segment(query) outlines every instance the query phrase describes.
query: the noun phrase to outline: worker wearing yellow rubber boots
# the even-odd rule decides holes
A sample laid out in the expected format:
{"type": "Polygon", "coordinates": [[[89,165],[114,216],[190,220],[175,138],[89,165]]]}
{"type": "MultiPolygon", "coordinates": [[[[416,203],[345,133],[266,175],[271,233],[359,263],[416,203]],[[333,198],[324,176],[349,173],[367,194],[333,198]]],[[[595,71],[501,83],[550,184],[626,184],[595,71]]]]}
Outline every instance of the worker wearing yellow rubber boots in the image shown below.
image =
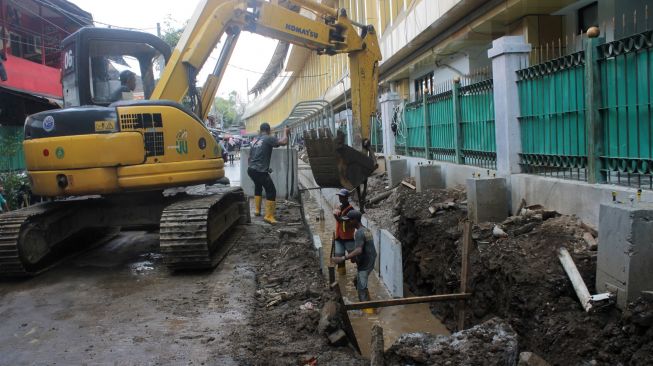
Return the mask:
{"type": "MultiPolygon", "coordinates": [[[[370,301],[370,297],[368,287],[368,278],[374,267],[377,255],[374,244],[372,232],[361,224],[362,213],[356,210],[350,210],[345,217],[349,224],[354,226],[356,230],[354,235],[355,249],[351,252],[342,256],[333,256],[332,261],[336,264],[342,263],[349,259],[355,259],[357,266],[356,288],[358,293],[359,302],[370,301]]],[[[374,309],[366,308],[364,312],[370,314],[374,314],[374,309]]]]}
{"type": "MultiPolygon", "coordinates": [[[[351,252],[355,249],[354,239],[355,227],[348,222],[346,215],[350,211],[354,209],[349,202],[349,198],[350,192],[346,189],[341,189],[337,194],[339,201],[339,205],[333,212],[336,223],[334,246],[335,246],[334,255],[337,257],[343,256],[347,252],[351,252]]],[[[346,275],[345,261],[337,265],[338,274],[342,276],[346,275]]]]}
{"type": "Polygon", "coordinates": [[[254,183],[255,187],[255,216],[261,216],[262,197],[263,189],[265,189],[266,199],[264,221],[274,225],[277,222],[275,218],[276,202],[276,189],[270,175],[270,164],[273,148],[286,145],[288,142],[289,129],[285,128],[283,138],[279,139],[271,135],[271,129],[269,123],[261,123],[259,136],[252,141],[247,171],[248,175],[254,183]]]}

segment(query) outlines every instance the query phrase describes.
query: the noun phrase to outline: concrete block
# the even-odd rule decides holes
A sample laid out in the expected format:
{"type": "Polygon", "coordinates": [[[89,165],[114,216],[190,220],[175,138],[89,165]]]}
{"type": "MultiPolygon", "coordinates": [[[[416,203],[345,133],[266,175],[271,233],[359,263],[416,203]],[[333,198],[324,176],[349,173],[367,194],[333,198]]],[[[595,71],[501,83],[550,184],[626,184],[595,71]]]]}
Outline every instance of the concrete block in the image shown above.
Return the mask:
{"type": "MultiPolygon", "coordinates": [[[[274,148],[269,166],[272,170],[271,177],[275,185],[278,199],[284,199],[288,198],[291,190],[295,196],[298,194],[298,174],[297,151],[293,149],[288,150],[286,147],[274,148]],[[291,156],[290,160],[293,169],[288,169],[291,167],[288,163],[288,154],[290,151],[291,156]]],[[[247,174],[248,162],[250,154],[250,148],[241,149],[240,169],[240,183],[246,195],[250,196],[254,196],[254,186],[253,182],[247,174]]]]}
{"type": "Polygon", "coordinates": [[[642,291],[653,290],[653,246],[651,240],[653,236],[653,204],[647,203],[634,204],[601,204],[599,216],[599,237],[596,284],[597,292],[616,292],[618,308],[624,309],[628,302],[636,299],[642,291]]]}
{"type": "Polygon", "coordinates": [[[380,276],[387,289],[393,297],[404,297],[403,284],[402,250],[401,242],[394,237],[390,232],[384,229],[380,229],[380,250],[382,254],[380,258],[380,276]]]}
{"type": "Polygon", "coordinates": [[[466,180],[469,219],[474,223],[489,222],[500,222],[508,217],[509,209],[508,193],[505,178],[483,178],[475,179],[471,178],[466,180]]]}
{"type": "Polygon", "coordinates": [[[396,186],[401,183],[403,179],[409,176],[408,171],[408,165],[406,159],[400,158],[387,158],[386,161],[386,167],[390,184],[392,187],[396,186]]]}
{"type": "Polygon", "coordinates": [[[415,168],[415,174],[416,188],[417,192],[421,192],[430,189],[444,189],[446,186],[441,166],[437,165],[428,164],[426,165],[417,165],[415,168]]]}

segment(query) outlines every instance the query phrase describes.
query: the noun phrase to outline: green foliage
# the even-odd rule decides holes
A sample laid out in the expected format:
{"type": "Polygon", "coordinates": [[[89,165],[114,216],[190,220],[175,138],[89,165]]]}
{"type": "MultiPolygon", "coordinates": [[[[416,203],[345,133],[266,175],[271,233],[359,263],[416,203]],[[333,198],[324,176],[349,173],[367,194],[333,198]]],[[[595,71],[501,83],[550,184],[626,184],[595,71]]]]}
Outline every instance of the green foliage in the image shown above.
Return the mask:
{"type": "Polygon", "coordinates": [[[21,189],[24,186],[29,187],[29,182],[27,176],[24,172],[4,172],[0,174],[0,183],[4,188],[3,196],[6,200],[11,210],[20,208],[23,200],[21,189]]]}
{"type": "Polygon", "coordinates": [[[223,128],[227,128],[240,125],[242,118],[243,110],[243,106],[239,99],[236,91],[231,91],[227,99],[220,97],[216,97],[214,101],[214,107],[217,117],[223,121],[223,128]]]}
{"type": "Polygon", "coordinates": [[[161,30],[161,37],[172,49],[176,46],[180,39],[184,31],[188,21],[184,22],[180,27],[177,22],[169,13],[163,22],[163,26],[161,30]]]}
{"type": "Polygon", "coordinates": [[[0,171],[7,171],[12,169],[12,165],[11,160],[20,152],[23,139],[23,134],[21,129],[17,129],[1,128],[5,131],[0,131],[0,171]]]}

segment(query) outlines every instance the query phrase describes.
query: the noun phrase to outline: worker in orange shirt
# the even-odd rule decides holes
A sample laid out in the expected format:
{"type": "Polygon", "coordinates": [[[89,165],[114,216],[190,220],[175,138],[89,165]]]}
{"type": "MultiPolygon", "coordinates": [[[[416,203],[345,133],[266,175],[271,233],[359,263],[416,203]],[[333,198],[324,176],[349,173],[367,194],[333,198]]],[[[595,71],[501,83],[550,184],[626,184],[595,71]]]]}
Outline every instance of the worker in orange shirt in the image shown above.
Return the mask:
{"type": "MultiPolygon", "coordinates": [[[[336,221],[335,237],[334,244],[335,248],[334,253],[337,258],[345,255],[345,252],[350,253],[355,249],[354,233],[356,228],[352,224],[347,222],[347,213],[354,209],[349,201],[350,192],[346,189],[341,189],[337,194],[339,201],[339,207],[334,209],[333,214],[336,221]]],[[[345,263],[343,262],[338,264],[338,274],[344,276],[346,273],[345,263]]]]}

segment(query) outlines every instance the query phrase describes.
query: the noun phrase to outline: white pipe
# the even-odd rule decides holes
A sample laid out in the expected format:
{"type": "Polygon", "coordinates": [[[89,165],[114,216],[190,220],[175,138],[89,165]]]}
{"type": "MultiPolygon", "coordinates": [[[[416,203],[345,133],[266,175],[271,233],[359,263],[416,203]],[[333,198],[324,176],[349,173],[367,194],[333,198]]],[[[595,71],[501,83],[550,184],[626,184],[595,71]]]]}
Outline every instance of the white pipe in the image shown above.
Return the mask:
{"type": "Polygon", "coordinates": [[[582,305],[586,312],[590,311],[592,307],[591,302],[592,298],[573,260],[568,251],[564,248],[560,248],[558,251],[558,257],[564,269],[572,283],[572,285],[582,305]]]}

